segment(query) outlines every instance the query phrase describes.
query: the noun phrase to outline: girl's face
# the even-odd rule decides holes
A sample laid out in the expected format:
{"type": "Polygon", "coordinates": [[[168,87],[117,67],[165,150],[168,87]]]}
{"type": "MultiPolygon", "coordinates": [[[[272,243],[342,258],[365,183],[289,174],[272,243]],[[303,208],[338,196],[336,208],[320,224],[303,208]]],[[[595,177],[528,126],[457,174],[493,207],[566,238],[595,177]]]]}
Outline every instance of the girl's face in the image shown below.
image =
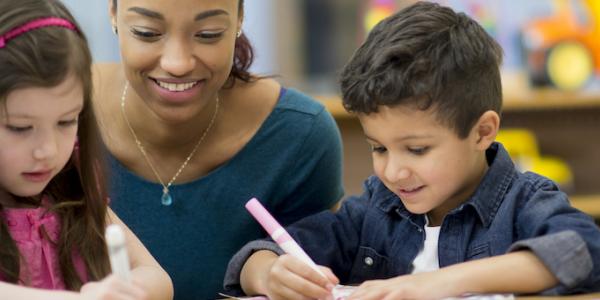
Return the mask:
{"type": "Polygon", "coordinates": [[[233,64],[236,34],[241,27],[241,17],[238,11],[238,0],[119,0],[116,8],[112,6],[113,1],[109,0],[112,23],[117,26],[122,58],[126,76],[132,87],[155,115],[167,122],[176,122],[185,120],[198,114],[210,101],[215,99],[218,92],[227,79],[233,64]]]}
{"type": "Polygon", "coordinates": [[[35,196],[42,192],[51,179],[62,170],[70,158],[75,144],[78,125],[78,117],[83,107],[83,90],[80,82],[75,76],[70,75],[58,86],[49,88],[41,87],[32,87],[15,90],[9,93],[5,103],[0,103],[0,169],[0,189],[17,196],[24,197],[35,196]]]}

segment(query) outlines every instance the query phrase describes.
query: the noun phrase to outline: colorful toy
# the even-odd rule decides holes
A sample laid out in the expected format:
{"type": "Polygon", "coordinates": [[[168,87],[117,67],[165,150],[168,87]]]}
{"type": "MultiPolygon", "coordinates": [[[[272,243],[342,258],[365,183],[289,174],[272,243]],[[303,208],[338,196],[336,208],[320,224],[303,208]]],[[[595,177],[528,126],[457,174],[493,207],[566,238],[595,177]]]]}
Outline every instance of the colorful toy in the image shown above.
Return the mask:
{"type": "Polygon", "coordinates": [[[555,14],[526,23],[522,33],[522,44],[531,82],[534,86],[551,85],[566,90],[573,90],[581,88],[593,77],[594,73],[600,71],[600,0],[554,0],[555,14]]]}
{"type": "Polygon", "coordinates": [[[369,32],[375,25],[385,18],[393,14],[396,9],[396,4],[394,0],[373,0],[369,3],[367,12],[364,19],[365,32],[369,32]]]}

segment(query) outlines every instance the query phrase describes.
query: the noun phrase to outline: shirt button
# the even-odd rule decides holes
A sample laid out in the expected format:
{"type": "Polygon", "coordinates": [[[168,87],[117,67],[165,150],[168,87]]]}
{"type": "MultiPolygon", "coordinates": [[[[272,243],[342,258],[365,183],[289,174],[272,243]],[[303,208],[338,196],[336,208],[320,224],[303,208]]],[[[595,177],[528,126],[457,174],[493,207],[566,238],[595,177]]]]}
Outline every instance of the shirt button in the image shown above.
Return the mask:
{"type": "Polygon", "coordinates": [[[420,228],[418,228],[418,232],[422,232],[423,230],[420,228]]]}
{"type": "Polygon", "coordinates": [[[371,257],[365,257],[364,259],[364,263],[368,266],[372,266],[374,261],[373,260],[371,257]]]}

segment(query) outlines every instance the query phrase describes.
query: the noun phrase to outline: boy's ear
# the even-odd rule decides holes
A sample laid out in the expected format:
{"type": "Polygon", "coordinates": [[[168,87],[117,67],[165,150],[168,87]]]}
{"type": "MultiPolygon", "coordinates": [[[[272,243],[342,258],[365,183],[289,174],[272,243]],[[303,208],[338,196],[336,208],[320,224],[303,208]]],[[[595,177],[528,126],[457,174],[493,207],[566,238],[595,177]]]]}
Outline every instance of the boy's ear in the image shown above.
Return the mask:
{"type": "Polygon", "coordinates": [[[489,110],[482,114],[473,129],[476,139],[476,146],[478,150],[484,151],[494,142],[499,129],[500,123],[500,117],[495,111],[489,110]]]}

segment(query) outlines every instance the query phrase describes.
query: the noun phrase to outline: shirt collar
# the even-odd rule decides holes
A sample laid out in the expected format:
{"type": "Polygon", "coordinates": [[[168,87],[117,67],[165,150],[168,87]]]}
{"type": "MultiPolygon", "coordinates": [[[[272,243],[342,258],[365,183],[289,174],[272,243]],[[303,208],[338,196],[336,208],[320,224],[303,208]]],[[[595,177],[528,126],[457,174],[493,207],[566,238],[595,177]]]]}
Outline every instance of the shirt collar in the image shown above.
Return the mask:
{"type": "MultiPolygon", "coordinates": [[[[485,227],[489,226],[494,218],[514,177],[515,168],[511,159],[508,153],[500,143],[494,142],[486,151],[486,156],[489,166],[489,168],[474,193],[464,205],[473,207],[477,213],[482,223],[485,227]]],[[[462,209],[463,205],[461,205],[458,210],[462,209]]]]}

